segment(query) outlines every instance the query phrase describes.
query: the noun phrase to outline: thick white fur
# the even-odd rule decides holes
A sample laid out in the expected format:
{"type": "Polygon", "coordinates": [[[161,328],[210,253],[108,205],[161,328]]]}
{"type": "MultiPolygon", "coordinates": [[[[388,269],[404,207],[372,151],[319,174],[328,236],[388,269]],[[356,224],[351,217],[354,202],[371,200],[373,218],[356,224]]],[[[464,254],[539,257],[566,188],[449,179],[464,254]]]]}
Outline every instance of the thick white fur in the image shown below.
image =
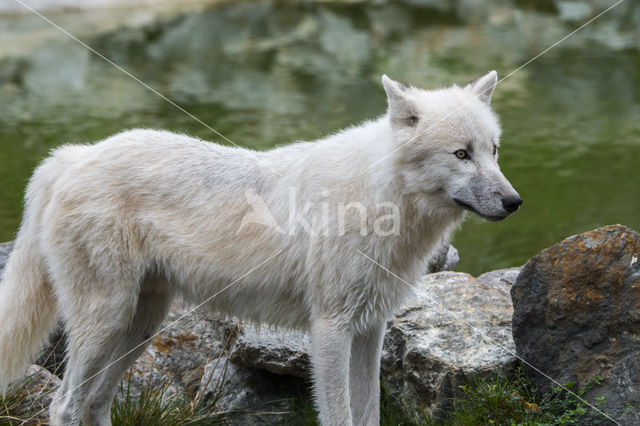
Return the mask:
{"type": "Polygon", "coordinates": [[[151,335],[162,321],[175,294],[198,303],[236,281],[209,303],[214,311],[261,323],[310,329],[316,397],[323,425],[376,425],[379,417],[379,362],[385,321],[410,293],[409,287],[363,256],[360,251],[411,283],[425,270],[425,260],[462,220],[465,212],[452,198],[460,198],[486,216],[504,215],[496,199],[514,190],[500,173],[492,151],[500,130],[488,103],[497,79],[494,71],[470,85],[433,91],[410,88],[382,77],[389,100],[388,114],[318,141],[297,143],[263,152],[221,146],[174,133],[151,130],[130,130],[89,146],[62,146],[37,168],[28,187],[23,221],[0,288],[0,385],[5,387],[20,375],[45,340],[59,313],[69,332],[67,373],[50,410],[52,424],[107,425],[114,391],[121,376],[143,347],[103,372],[103,368],[151,335]],[[399,213],[398,229],[389,236],[371,231],[372,221],[390,211],[382,202],[395,204],[399,213]],[[242,220],[254,210],[249,200],[258,197],[279,226],[267,227],[242,220]],[[303,211],[310,204],[309,223],[316,224],[321,212],[330,212],[317,233],[290,219],[291,210],[303,211]],[[345,224],[337,226],[337,205],[358,202],[367,212],[347,207],[345,224]],[[465,164],[452,153],[472,143],[475,160],[465,164]]]}

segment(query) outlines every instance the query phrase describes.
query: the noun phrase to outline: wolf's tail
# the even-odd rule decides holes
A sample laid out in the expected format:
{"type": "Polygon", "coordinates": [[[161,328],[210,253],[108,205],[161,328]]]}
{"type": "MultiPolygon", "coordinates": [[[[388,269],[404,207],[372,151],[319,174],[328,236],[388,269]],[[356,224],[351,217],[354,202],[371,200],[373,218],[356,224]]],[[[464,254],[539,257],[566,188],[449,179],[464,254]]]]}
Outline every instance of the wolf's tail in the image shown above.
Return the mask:
{"type": "Polygon", "coordinates": [[[0,393],[5,393],[10,383],[22,376],[30,363],[47,342],[49,335],[56,324],[57,314],[57,302],[48,277],[46,259],[39,243],[44,210],[50,199],[53,185],[59,176],[77,156],[80,147],[70,146],[59,149],[36,169],[27,187],[23,219],[15,244],[4,271],[0,277],[0,393]]]}
{"type": "Polygon", "coordinates": [[[0,392],[4,394],[12,381],[21,377],[30,363],[45,343],[55,324],[57,311],[55,298],[47,281],[45,266],[39,252],[33,243],[20,235],[16,241],[15,246],[6,266],[0,286],[0,392]]]}

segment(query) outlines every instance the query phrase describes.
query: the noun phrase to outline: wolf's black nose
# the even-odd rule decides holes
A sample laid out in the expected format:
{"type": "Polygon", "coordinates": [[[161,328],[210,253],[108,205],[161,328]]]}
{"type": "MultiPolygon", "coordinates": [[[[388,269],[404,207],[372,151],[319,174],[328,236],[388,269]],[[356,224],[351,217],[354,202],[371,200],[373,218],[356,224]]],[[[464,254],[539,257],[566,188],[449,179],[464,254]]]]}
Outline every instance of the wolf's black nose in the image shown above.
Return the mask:
{"type": "Polygon", "coordinates": [[[516,194],[517,195],[509,195],[503,198],[502,199],[502,203],[504,210],[508,212],[508,213],[512,213],[516,211],[520,206],[523,202],[523,201],[520,196],[516,194]]]}

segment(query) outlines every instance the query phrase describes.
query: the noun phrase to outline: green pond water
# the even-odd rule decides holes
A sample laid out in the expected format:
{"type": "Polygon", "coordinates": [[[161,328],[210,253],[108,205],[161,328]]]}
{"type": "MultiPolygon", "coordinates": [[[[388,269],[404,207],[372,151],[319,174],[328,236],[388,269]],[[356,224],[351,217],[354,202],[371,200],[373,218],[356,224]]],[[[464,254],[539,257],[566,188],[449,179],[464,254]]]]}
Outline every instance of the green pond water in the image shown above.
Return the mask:
{"type": "MultiPolygon", "coordinates": [[[[382,74],[422,87],[436,87],[469,81],[495,68],[502,78],[582,23],[558,17],[558,11],[527,7],[527,1],[484,10],[481,5],[468,12],[444,7],[421,7],[418,2],[371,4],[248,2],[214,5],[194,10],[157,13],[133,11],[52,14],[50,18],[79,36],[82,40],[238,144],[259,150],[301,139],[310,140],[385,112],[387,102],[379,80],[382,74]]],[[[594,23],[500,83],[491,102],[500,116],[503,128],[500,166],[525,201],[521,211],[502,223],[489,223],[471,216],[454,237],[461,259],[458,270],[478,274],[487,270],[519,265],[544,248],[568,236],[606,224],[621,223],[640,230],[640,53],[635,44],[637,33],[629,33],[626,22],[634,5],[594,23]]],[[[51,148],[67,142],[95,141],[127,128],[148,127],[184,132],[209,140],[223,142],[216,134],[34,16],[0,17],[0,240],[12,240],[19,225],[23,192],[32,170],[51,148]]]]}

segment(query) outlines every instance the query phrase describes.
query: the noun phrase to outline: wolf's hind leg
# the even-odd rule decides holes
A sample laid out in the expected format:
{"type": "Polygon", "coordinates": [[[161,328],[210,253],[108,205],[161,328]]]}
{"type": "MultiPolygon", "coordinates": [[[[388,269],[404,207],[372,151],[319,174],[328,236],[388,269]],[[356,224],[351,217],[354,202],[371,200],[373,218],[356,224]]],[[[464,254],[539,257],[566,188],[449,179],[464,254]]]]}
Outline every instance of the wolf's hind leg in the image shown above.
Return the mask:
{"type": "MultiPolygon", "coordinates": [[[[115,273],[108,279],[100,279],[86,271],[73,277],[59,272],[54,278],[58,284],[65,282],[65,286],[58,285],[58,298],[68,334],[68,360],[64,380],[53,400],[50,412],[50,420],[52,425],[78,425],[83,414],[87,399],[102,374],[101,370],[110,362],[114,348],[119,346],[131,327],[137,310],[140,289],[140,285],[130,273],[125,280],[124,275],[115,273]]],[[[83,419],[85,425],[109,425],[109,415],[99,419],[83,419]]]]}
{"type": "Polygon", "coordinates": [[[352,422],[349,389],[349,358],[352,336],[350,330],[346,329],[344,324],[333,319],[320,317],[312,320],[311,329],[311,353],[316,399],[318,403],[320,423],[324,426],[350,426],[352,422]]]}
{"type": "MultiPolygon", "coordinates": [[[[81,298],[76,296],[73,305],[66,304],[65,311],[69,315],[65,322],[68,334],[67,365],[63,382],[53,400],[50,412],[51,416],[50,421],[52,425],[75,425],[79,424],[86,397],[94,382],[117,335],[124,333],[133,316],[133,306],[125,306],[114,304],[110,300],[86,298],[81,298]]],[[[132,301],[129,305],[133,305],[136,301],[132,301]]]]}
{"type": "Polygon", "coordinates": [[[114,337],[107,355],[100,366],[101,371],[93,381],[84,405],[82,413],[83,425],[98,425],[109,424],[106,420],[110,418],[111,406],[120,381],[127,368],[138,358],[149,344],[148,340],[157,330],[169,311],[172,298],[172,293],[163,279],[149,278],[143,282],[134,317],[126,330],[114,337]]]}

